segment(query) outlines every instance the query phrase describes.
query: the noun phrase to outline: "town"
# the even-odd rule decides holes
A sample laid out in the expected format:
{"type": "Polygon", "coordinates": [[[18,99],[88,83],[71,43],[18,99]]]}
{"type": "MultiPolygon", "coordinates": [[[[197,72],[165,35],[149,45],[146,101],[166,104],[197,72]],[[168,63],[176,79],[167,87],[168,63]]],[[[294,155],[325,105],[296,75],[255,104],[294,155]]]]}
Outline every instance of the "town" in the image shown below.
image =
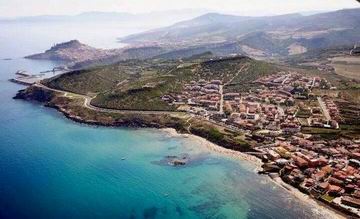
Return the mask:
{"type": "Polygon", "coordinates": [[[219,79],[208,81],[201,79],[185,84],[180,94],[168,94],[161,97],[169,104],[178,106],[178,110],[185,111],[193,115],[221,125],[227,129],[245,133],[246,139],[257,142],[252,154],[260,158],[264,163],[262,173],[266,173],[273,177],[280,177],[285,182],[297,188],[301,191],[342,211],[360,217],[360,141],[342,138],[336,139],[325,139],[309,134],[302,133],[302,128],[318,128],[332,130],[337,130],[342,119],[338,106],[331,97],[324,95],[320,96],[313,93],[313,89],[333,90],[337,88],[325,79],[318,77],[307,77],[295,72],[280,72],[276,74],[260,78],[253,82],[255,88],[243,93],[226,92],[226,83],[219,79]]]}

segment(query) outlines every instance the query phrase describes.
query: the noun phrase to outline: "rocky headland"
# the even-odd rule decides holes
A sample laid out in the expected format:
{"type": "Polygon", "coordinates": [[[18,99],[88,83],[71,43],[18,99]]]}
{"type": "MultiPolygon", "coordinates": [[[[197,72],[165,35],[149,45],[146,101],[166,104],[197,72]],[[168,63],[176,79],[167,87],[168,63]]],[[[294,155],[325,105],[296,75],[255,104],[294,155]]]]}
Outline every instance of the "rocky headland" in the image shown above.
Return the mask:
{"type": "Polygon", "coordinates": [[[81,62],[89,60],[93,60],[113,56],[119,53],[119,51],[115,49],[111,50],[99,49],[86,45],[82,43],[77,40],[72,40],[67,42],[57,44],[52,47],[48,50],[42,53],[27,56],[24,58],[33,59],[39,59],[59,61],[70,62],[81,62]]]}

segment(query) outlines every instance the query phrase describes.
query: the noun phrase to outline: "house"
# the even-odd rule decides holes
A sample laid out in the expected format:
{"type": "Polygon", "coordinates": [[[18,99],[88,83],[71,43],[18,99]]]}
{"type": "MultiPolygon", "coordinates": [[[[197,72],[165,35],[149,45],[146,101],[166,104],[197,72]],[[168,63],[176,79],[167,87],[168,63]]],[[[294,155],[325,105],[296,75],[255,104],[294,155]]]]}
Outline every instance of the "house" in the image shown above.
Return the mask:
{"type": "Polygon", "coordinates": [[[269,156],[271,160],[278,160],[280,157],[280,155],[273,150],[270,149],[270,151],[269,149],[267,155],[269,156]]]}
{"type": "Polygon", "coordinates": [[[220,80],[211,80],[210,84],[211,82],[211,84],[220,85],[222,84],[222,81],[220,80]]]}
{"type": "Polygon", "coordinates": [[[329,187],[330,186],[328,182],[322,182],[324,183],[320,183],[316,185],[314,189],[315,189],[315,192],[322,194],[326,193],[329,187]]]}
{"type": "Polygon", "coordinates": [[[304,168],[308,167],[309,163],[304,159],[301,157],[297,156],[293,156],[293,159],[296,165],[300,168],[304,168]]]}
{"type": "Polygon", "coordinates": [[[282,158],[290,158],[291,156],[290,152],[288,152],[285,148],[281,147],[278,147],[274,149],[282,158]]]}
{"type": "Polygon", "coordinates": [[[256,118],[256,114],[252,114],[248,113],[246,116],[247,119],[251,120],[255,120],[256,118]]]}
{"type": "Polygon", "coordinates": [[[355,152],[357,153],[352,153],[350,156],[351,158],[356,160],[360,161],[360,153],[359,153],[355,152]]]}
{"type": "Polygon", "coordinates": [[[351,159],[349,161],[349,165],[359,168],[360,166],[360,161],[359,160],[351,159]]]}
{"type": "Polygon", "coordinates": [[[311,159],[310,162],[310,166],[312,167],[316,167],[325,166],[328,162],[328,160],[324,157],[319,157],[321,158],[311,159]]]}
{"type": "Polygon", "coordinates": [[[337,196],[341,194],[343,191],[343,190],[340,186],[334,185],[330,185],[328,190],[328,194],[333,196],[337,196]]]}
{"type": "Polygon", "coordinates": [[[227,93],[223,95],[224,100],[235,100],[236,98],[240,98],[240,94],[238,93],[227,93]]]}
{"type": "Polygon", "coordinates": [[[360,199],[351,197],[349,196],[344,196],[343,198],[342,196],[341,202],[342,204],[357,208],[360,208],[360,199]]]}
{"type": "Polygon", "coordinates": [[[334,185],[341,186],[345,183],[341,180],[337,179],[333,177],[330,177],[328,181],[330,183],[334,185]]]}

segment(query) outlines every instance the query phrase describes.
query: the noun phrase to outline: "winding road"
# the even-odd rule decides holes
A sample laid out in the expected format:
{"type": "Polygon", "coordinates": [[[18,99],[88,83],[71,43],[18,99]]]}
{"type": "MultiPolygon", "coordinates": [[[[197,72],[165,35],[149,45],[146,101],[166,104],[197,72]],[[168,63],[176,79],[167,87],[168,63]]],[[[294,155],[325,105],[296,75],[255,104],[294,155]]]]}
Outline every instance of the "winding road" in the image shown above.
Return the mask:
{"type": "Polygon", "coordinates": [[[98,107],[91,104],[92,99],[93,99],[97,96],[91,97],[84,95],[70,92],[56,89],[48,87],[38,82],[33,85],[34,86],[56,92],[61,93],[65,96],[73,95],[74,96],[80,97],[84,99],[84,103],[83,106],[91,110],[93,110],[99,112],[109,113],[126,114],[130,113],[137,114],[144,114],[155,115],[153,114],[160,115],[168,115],[170,114],[177,115],[182,112],[166,111],[153,111],[133,110],[125,110],[113,109],[98,107]]]}

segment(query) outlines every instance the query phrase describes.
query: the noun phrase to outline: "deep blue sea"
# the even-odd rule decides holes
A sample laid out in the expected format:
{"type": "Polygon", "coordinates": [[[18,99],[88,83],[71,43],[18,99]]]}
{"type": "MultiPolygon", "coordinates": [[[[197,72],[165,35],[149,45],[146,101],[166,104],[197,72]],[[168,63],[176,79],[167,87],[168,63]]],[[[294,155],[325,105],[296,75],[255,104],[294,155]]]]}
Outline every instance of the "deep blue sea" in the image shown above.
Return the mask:
{"type": "Polygon", "coordinates": [[[172,137],[164,131],[149,129],[108,128],[77,124],[67,119],[55,110],[43,107],[40,104],[11,99],[23,86],[11,83],[7,80],[14,76],[14,72],[20,69],[37,72],[49,69],[57,63],[46,61],[33,61],[19,58],[26,55],[46,49],[55,42],[69,40],[74,37],[91,44],[91,39],[103,39],[98,41],[94,40],[92,45],[105,47],[116,46],[116,37],[130,30],[103,28],[97,28],[95,34],[89,30],[74,29],[71,35],[66,28],[57,27],[54,32],[45,24],[0,24],[0,58],[14,58],[10,61],[0,60],[0,218],[227,218],[329,218],[307,203],[302,202],[271,182],[268,177],[257,175],[254,166],[246,161],[240,161],[210,151],[189,138],[179,137],[172,137]],[[189,155],[192,161],[184,167],[171,167],[162,161],[166,155],[189,155]]]}

